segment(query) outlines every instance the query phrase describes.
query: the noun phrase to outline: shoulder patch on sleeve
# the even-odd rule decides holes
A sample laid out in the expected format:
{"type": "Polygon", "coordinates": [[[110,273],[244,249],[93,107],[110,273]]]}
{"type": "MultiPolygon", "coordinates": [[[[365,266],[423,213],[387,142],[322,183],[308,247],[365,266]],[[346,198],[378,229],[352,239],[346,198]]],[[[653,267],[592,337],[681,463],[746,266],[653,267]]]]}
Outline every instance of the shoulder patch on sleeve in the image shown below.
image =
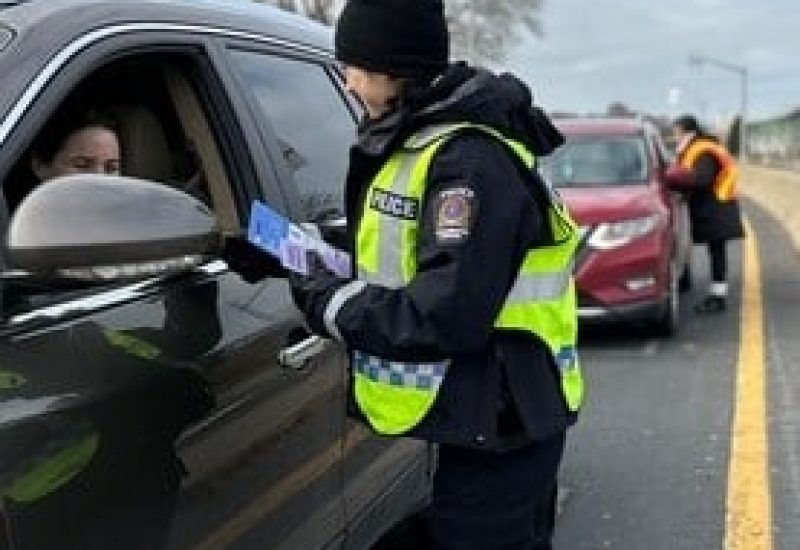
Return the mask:
{"type": "Polygon", "coordinates": [[[435,234],[437,243],[450,244],[462,242],[469,236],[477,211],[477,203],[474,191],[466,186],[449,188],[439,192],[435,199],[434,206],[435,210],[435,234]]]}

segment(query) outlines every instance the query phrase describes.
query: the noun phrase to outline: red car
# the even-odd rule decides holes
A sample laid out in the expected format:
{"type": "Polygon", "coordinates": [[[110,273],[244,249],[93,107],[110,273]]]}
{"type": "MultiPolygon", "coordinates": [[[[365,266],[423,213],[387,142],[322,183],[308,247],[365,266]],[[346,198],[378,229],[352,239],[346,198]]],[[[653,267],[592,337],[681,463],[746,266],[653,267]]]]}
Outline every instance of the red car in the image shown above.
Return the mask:
{"type": "Polygon", "coordinates": [[[582,231],[582,239],[575,266],[580,318],[584,320],[647,320],[660,334],[673,335],[679,325],[679,292],[690,287],[690,241],[689,221],[685,198],[668,186],[665,175],[669,159],[658,132],[652,124],[639,119],[577,118],[556,121],[567,142],[541,164],[542,171],[546,179],[557,188],[582,231]]]}

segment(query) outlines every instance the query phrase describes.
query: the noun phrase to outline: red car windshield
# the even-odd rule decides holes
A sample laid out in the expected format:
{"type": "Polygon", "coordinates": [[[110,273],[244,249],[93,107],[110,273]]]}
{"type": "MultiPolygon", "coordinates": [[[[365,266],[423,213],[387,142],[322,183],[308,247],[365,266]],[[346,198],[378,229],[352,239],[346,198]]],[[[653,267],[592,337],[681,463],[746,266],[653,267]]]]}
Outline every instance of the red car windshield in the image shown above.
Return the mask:
{"type": "Polygon", "coordinates": [[[545,178],[557,187],[597,186],[618,185],[641,183],[647,180],[647,159],[643,139],[636,136],[583,136],[572,138],[568,137],[566,143],[558,149],[550,156],[543,159],[540,167],[545,178]]]}

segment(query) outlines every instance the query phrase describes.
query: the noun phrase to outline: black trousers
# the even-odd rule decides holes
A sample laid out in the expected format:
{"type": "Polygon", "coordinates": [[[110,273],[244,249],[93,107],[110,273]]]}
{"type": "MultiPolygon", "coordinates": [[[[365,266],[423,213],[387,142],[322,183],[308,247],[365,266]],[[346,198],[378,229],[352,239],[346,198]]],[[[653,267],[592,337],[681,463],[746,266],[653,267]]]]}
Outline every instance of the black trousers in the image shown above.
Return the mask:
{"type": "Polygon", "coordinates": [[[726,247],[727,241],[724,240],[708,241],[708,250],[710,259],[711,271],[711,278],[712,282],[726,282],[727,278],[727,252],[726,247]]]}
{"type": "Polygon", "coordinates": [[[561,434],[543,442],[538,442],[510,452],[498,453],[441,445],[439,452],[439,464],[434,479],[433,494],[428,526],[433,549],[442,550],[550,550],[555,516],[556,492],[556,476],[563,452],[565,437],[561,434]]]}

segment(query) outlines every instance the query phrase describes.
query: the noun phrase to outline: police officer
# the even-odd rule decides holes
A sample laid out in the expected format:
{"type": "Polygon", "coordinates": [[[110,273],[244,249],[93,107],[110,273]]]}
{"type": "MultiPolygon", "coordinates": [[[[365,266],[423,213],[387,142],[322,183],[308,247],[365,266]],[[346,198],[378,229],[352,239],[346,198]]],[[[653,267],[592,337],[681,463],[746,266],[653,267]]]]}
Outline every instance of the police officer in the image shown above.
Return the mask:
{"type": "Polygon", "coordinates": [[[550,549],[556,477],[568,426],[573,422],[582,400],[583,386],[576,350],[576,315],[572,264],[577,228],[560,202],[535,172],[535,156],[549,153],[563,140],[541,110],[533,107],[530,91],[518,79],[448,62],[449,39],[441,0],[349,0],[340,17],[335,36],[336,56],[344,65],[346,85],[367,110],[354,147],[345,191],[349,236],[357,276],[352,280],[339,279],[314,261],[308,276],[290,276],[295,300],[313,331],[345,342],[352,356],[351,396],[358,414],[379,435],[417,437],[440,444],[430,515],[430,534],[434,548],[550,549]]]}
{"type": "Polygon", "coordinates": [[[734,159],[715,138],[705,133],[696,118],[685,114],[674,121],[673,132],[677,145],[678,165],[688,172],[690,194],[689,207],[694,243],[707,243],[711,267],[711,281],[707,296],[693,308],[697,313],[716,313],[726,310],[728,290],[726,245],[728,240],[743,238],[743,230],[738,203],[736,199],[738,172],[734,159]]]}

